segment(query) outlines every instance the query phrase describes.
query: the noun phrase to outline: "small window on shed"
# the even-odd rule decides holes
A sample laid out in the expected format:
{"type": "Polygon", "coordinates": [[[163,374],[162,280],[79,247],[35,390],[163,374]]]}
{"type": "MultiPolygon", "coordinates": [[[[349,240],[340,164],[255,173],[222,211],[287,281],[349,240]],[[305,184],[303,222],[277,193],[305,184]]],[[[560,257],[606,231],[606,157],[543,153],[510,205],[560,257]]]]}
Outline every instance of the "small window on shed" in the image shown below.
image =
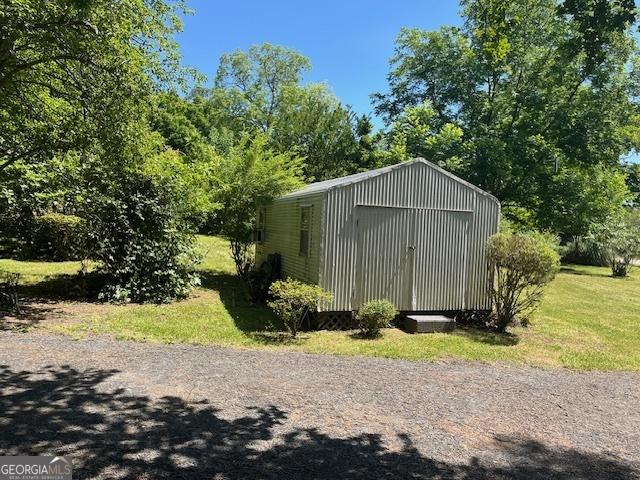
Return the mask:
{"type": "Polygon", "coordinates": [[[256,229],[254,233],[254,239],[255,243],[260,244],[264,243],[265,239],[265,234],[266,212],[266,208],[262,207],[258,209],[256,224],[256,229]]]}
{"type": "Polygon", "coordinates": [[[300,212],[300,233],[299,254],[302,256],[309,256],[310,238],[311,219],[312,211],[312,206],[302,206],[300,212]]]}

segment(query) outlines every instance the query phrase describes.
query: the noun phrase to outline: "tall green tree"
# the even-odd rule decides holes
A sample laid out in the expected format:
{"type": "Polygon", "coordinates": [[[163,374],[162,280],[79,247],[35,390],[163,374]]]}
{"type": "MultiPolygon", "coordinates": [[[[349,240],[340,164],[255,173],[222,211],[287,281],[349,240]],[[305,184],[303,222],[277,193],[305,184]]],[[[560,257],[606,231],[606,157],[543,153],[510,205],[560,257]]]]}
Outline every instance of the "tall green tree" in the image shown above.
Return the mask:
{"type": "Polygon", "coordinates": [[[209,97],[213,110],[218,112],[216,123],[220,132],[224,125],[239,133],[238,137],[251,132],[267,133],[271,147],[280,152],[294,151],[305,159],[304,174],[310,180],[322,180],[350,173],[357,168],[358,158],[357,140],[354,130],[355,120],[349,109],[343,106],[324,84],[314,83],[302,85],[303,75],[311,68],[309,59],[297,52],[280,46],[263,44],[251,47],[247,52],[239,51],[223,55],[209,97]]]}
{"type": "Polygon", "coordinates": [[[398,116],[393,124],[389,133],[391,144],[389,151],[389,162],[396,162],[400,160],[406,160],[417,157],[423,157],[449,170],[457,173],[463,170],[463,161],[465,144],[462,129],[453,123],[442,124],[438,130],[435,126],[439,123],[435,120],[436,112],[428,103],[412,107],[408,107],[398,116]]]}
{"type": "Polygon", "coordinates": [[[267,204],[275,198],[303,185],[302,178],[302,159],[291,152],[279,153],[269,148],[267,134],[260,134],[251,139],[246,137],[227,154],[215,172],[216,197],[220,207],[217,213],[221,232],[230,242],[232,255],[238,273],[244,280],[248,280],[250,272],[254,264],[254,257],[252,249],[252,236],[258,208],[267,204]]]}
{"type": "Polygon", "coordinates": [[[234,112],[246,122],[247,127],[252,126],[266,132],[272,127],[284,100],[284,91],[286,87],[298,86],[303,76],[311,67],[309,59],[296,51],[280,46],[268,44],[251,46],[247,52],[239,51],[222,55],[214,82],[214,88],[226,92],[230,98],[234,112]]]}
{"type": "Polygon", "coordinates": [[[283,89],[283,100],[271,130],[271,146],[280,151],[293,150],[304,158],[304,175],[310,180],[323,180],[351,173],[357,168],[358,158],[358,144],[353,129],[354,118],[351,112],[342,106],[337,99],[324,84],[314,84],[302,87],[292,86],[283,89]]]}
{"type": "Polygon", "coordinates": [[[156,0],[7,0],[0,5],[0,173],[15,162],[42,162],[67,151],[91,148],[97,143],[110,152],[121,152],[134,143],[137,131],[134,125],[141,121],[148,96],[157,86],[175,80],[179,58],[172,36],[180,27],[179,13],[183,7],[180,2],[156,0]]]}
{"type": "MultiPolygon", "coordinates": [[[[464,0],[462,4],[463,28],[444,27],[436,31],[405,29],[399,35],[389,75],[389,93],[373,95],[377,111],[391,124],[409,109],[428,103],[434,110],[431,135],[450,124],[461,129],[466,148],[462,152],[462,176],[497,196],[503,203],[506,212],[543,228],[552,228],[561,233],[577,233],[573,222],[558,223],[560,205],[556,187],[570,171],[587,171],[600,165],[614,176],[621,156],[637,145],[639,125],[637,111],[636,47],[631,30],[635,17],[635,9],[626,0],[575,0],[559,4],[553,0],[464,0]]],[[[602,191],[596,204],[606,203],[610,192],[602,191]]]]}
{"type": "Polygon", "coordinates": [[[0,234],[6,234],[10,222],[16,235],[28,235],[28,225],[45,212],[73,213],[81,216],[87,227],[86,257],[97,260],[103,284],[100,292],[108,299],[161,302],[183,297],[195,283],[192,228],[196,218],[215,207],[205,180],[211,177],[212,163],[199,158],[196,166],[186,161],[197,156],[197,149],[186,139],[164,138],[149,129],[149,113],[158,92],[179,85],[184,76],[173,35],[180,27],[181,2],[166,0],[6,0],[0,7],[0,202],[7,210],[1,215],[0,234]],[[185,153],[166,145],[180,141],[185,153]]]}

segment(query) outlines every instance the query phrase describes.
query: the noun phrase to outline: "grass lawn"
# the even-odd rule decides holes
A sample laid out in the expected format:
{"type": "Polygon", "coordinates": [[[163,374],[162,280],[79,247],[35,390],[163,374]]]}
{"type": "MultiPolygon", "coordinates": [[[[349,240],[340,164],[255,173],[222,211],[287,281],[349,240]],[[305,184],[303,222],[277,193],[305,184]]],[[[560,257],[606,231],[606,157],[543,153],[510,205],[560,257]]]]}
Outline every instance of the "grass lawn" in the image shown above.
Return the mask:
{"type": "MultiPolygon", "coordinates": [[[[640,272],[635,269],[629,279],[612,279],[607,268],[576,266],[566,266],[549,287],[543,302],[530,327],[512,329],[506,336],[461,327],[452,333],[411,335],[396,329],[386,329],[380,338],[369,340],[354,338],[351,332],[304,332],[295,341],[277,330],[277,321],[266,308],[250,305],[245,299],[233,269],[226,242],[218,238],[202,236],[198,238],[205,257],[200,267],[203,285],[187,300],[168,305],[108,305],[103,308],[75,308],[66,322],[39,322],[38,327],[75,336],[83,336],[89,333],[108,333],[124,339],[170,343],[182,342],[243,347],[299,350],[308,352],[413,359],[460,359],[492,362],[497,361],[555,367],[560,366],[578,369],[640,370],[640,272]]],[[[23,262],[0,259],[0,269],[23,273],[22,283],[26,292],[50,290],[57,295],[63,294],[59,280],[76,271],[79,265],[75,262],[23,262]]]]}

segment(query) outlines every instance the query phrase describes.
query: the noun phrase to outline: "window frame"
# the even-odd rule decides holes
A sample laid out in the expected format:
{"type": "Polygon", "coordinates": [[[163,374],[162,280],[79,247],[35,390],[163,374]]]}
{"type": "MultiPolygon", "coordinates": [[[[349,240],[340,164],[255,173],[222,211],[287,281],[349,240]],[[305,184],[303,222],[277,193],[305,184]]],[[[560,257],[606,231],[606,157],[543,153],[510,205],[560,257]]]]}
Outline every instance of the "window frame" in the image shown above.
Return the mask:
{"type": "Polygon", "coordinates": [[[256,227],[254,231],[254,241],[257,245],[261,245],[265,243],[266,223],[266,207],[259,207],[256,218],[256,227]]]}
{"type": "Polygon", "coordinates": [[[300,205],[299,224],[299,256],[305,257],[309,257],[311,246],[311,230],[313,214],[313,204],[304,204],[300,205]],[[306,213],[306,219],[304,218],[306,213]]]}

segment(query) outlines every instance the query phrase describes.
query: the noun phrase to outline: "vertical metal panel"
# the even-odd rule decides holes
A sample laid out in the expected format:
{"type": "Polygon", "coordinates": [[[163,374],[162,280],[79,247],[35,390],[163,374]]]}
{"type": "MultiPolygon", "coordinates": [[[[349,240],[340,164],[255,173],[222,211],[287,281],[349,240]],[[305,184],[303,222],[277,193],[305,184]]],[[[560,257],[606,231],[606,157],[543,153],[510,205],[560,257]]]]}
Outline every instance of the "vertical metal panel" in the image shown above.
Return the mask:
{"type": "MultiPolygon", "coordinates": [[[[470,211],[466,236],[465,258],[456,258],[454,268],[442,268],[442,281],[437,285],[438,290],[419,298],[416,293],[415,310],[423,310],[434,298],[438,298],[442,309],[457,309],[461,303],[468,309],[490,309],[490,301],[488,297],[488,273],[485,254],[486,239],[498,229],[499,205],[494,198],[457,179],[431,164],[419,162],[408,164],[379,175],[348,184],[335,186],[326,191],[323,247],[320,253],[321,286],[333,292],[334,300],[331,305],[323,306],[324,310],[351,310],[360,306],[355,300],[355,293],[358,287],[356,275],[358,256],[358,230],[356,222],[356,206],[361,205],[424,209],[470,211]],[[459,292],[447,291],[447,285],[457,284],[450,279],[457,274],[461,262],[465,264],[465,291],[461,300],[459,292]]],[[[454,238],[445,236],[451,229],[446,218],[440,224],[442,234],[436,237],[422,232],[422,241],[428,243],[431,251],[438,251],[448,241],[459,243],[463,241],[459,230],[453,229],[454,238]]],[[[416,260],[415,273],[419,278],[425,267],[422,262],[416,260]]],[[[380,255],[374,251],[368,255],[380,255]]]]}
{"type": "Polygon", "coordinates": [[[413,280],[414,302],[412,310],[456,310],[465,308],[465,299],[468,241],[467,232],[472,212],[423,209],[415,209],[415,266],[413,280]]]}
{"type": "Polygon", "coordinates": [[[411,289],[413,256],[410,249],[411,233],[406,226],[411,224],[413,211],[409,209],[360,206],[356,208],[358,235],[354,302],[360,304],[370,300],[385,299],[392,301],[400,310],[410,310],[412,301],[411,289]]]}

